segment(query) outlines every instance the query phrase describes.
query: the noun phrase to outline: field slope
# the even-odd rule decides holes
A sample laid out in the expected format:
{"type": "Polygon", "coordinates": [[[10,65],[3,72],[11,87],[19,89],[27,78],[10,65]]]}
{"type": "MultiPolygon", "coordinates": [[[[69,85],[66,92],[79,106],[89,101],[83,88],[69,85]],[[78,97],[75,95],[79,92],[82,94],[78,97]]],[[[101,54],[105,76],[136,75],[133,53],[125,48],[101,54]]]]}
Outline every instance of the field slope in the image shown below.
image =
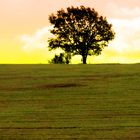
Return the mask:
{"type": "Polygon", "coordinates": [[[140,140],[140,64],[135,64],[131,65],[0,65],[0,140],[94,140],[98,139],[107,140],[140,140]]]}

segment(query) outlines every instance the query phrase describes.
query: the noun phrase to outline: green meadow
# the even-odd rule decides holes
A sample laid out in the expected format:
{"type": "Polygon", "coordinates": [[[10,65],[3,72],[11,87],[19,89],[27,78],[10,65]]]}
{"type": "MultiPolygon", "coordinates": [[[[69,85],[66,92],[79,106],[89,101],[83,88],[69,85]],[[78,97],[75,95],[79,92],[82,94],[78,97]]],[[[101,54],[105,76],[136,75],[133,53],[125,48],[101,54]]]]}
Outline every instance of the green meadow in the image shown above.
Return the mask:
{"type": "Polygon", "coordinates": [[[107,140],[140,140],[140,64],[118,65],[120,64],[84,65],[55,65],[0,65],[0,140],[94,140],[98,139],[107,140]]]}

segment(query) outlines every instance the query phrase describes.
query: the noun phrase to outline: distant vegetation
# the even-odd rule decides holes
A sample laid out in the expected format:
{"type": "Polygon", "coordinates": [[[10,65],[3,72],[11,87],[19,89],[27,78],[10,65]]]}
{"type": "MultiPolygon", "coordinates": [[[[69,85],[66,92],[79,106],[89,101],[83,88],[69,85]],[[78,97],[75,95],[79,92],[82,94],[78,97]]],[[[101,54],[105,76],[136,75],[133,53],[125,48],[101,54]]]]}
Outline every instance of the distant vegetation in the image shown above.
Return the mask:
{"type": "Polygon", "coordinates": [[[60,53],[60,55],[55,55],[53,59],[48,62],[51,64],[69,64],[70,62],[71,56],[67,55],[69,54],[60,53]]]}
{"type": "MultiPolygon", "coordinates": [[[[112,25],[108,23],[107,19],[104,17],[99,15],[97,11],[96,11],[92,8],[82,6],[80,7],[68,7],[66,11],[63,9],[57,11],[57,14],[54,14],[50,15],[49,19],[50,23],[55,27],[51,30],[51,33],[56,37],[51,38],[49,41],[49,46],[50,50],[60,48],[64,51],[67,56],[81,55],[83,64],[86,64],[88,54],[89,55],[97,55],[101,54],[101,52],[108,44],[110,40],[114,39],[115,34],[112,28],[112,25]]],[[[51,61],[54,62],[55,64],[55,61],[51,61]]]]}

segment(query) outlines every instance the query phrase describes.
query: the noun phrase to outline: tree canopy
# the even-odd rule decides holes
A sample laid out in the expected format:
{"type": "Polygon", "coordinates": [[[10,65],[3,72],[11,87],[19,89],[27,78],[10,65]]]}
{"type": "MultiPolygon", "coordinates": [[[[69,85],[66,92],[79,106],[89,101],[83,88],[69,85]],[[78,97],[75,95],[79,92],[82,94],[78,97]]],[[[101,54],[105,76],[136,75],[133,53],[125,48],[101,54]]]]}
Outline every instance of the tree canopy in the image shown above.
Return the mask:
{"type": "Polygon", "coordinates": [[[101,54],[101,52],[108,44],[110,40],[114,39],[115,34],[112,28],[112,24],[109,24],[106,18],[106,17],[101,16],[92,8],[81,6],[76,8],[72,6],[73,7],[68,7],[65,11],[64,9],[58,10],[56,14],[52,14],[49,16],[49,20],[52,25],[54,25],[52,31],[51,29],[51,33],[55,36],[49,39],[49,46],[50,50],[58,48],[60,48],[65,51],[65,53],[73,56],[76,55],[81,55],[83,64],[86,64],[88,54],[89,55],[97,55],[101,54]]]}

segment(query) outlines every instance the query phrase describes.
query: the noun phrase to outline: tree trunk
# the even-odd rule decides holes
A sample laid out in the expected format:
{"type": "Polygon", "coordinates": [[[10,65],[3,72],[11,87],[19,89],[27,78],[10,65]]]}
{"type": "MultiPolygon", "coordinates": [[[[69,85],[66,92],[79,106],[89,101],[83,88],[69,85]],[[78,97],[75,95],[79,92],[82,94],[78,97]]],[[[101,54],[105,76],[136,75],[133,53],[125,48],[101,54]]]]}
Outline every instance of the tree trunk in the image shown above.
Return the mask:
{"type": "Polygon", "coordinates": [[[83,64],[86,64],[87,56],[82,56],[83,58],[82,57],[83,64]]]}

